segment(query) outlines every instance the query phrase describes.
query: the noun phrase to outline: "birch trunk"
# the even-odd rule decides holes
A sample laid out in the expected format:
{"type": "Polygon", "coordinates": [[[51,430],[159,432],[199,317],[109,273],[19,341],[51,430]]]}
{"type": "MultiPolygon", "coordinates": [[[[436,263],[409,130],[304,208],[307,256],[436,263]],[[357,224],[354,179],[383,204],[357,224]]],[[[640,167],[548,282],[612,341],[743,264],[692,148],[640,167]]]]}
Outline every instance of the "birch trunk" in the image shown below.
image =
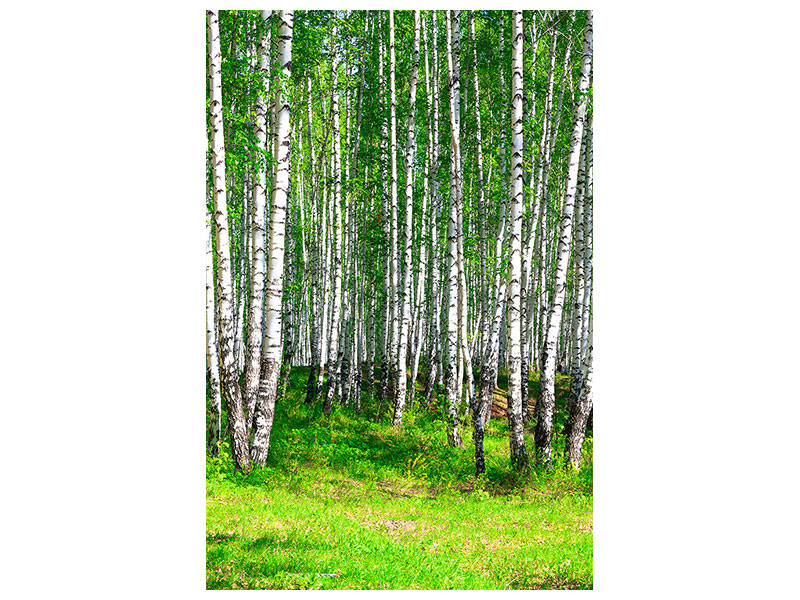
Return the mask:
{"type": "Polygon", "coordinates": [[[412,247],[413,202],[413,160],[416,148],[415,127],[415,105],[417,86],[417,74],[419,66],[420,18],[420,10],[414,10],[414,30],[413,59],[409,91],[410,96],[408,128],[406,148],[405,181],[405,195],[406,199],[405,218],[405,236],[403,266],[403,296],[402,323],[399,340],[397,366],[398,373],[393,422],[394,427],[401,427],[406,401],[407,369],[407,350],[410,327],[412,267],[411,263],[412,247]]]}
{"type": "MultiPolygon", "coordinates": [[[[537,225],[539,205],[534,195],[528,194],[532,212],[530,221],[527,225],[528,235],[527,240],[523,247],[522,258],[521,305],[521,378],[523,387],[522,398],[522,415],[523,425],[527,425],[529,421],[529,397],[530,349],[529,345],[530,335],[530,319],[528,315],[528,307],[532,293],[531,288],[532,272],[531,265],[534,240],[533,236],[537,225]]],[[[531,85],[530,95],[526,99],[528,110],[527,118],[530,125],[529,146],[534,147],[533,125],[535,121],[536,106],[535,85],[531,85]]],[[[533,56],[533,80],[535,83],[536,59],[538,40],[536,34],[535,11],[530,23],[530,52],[533,56]]],[[[534,182],[535,164],[532,164],[529,189],[534,190],[534,182]]],[[[535,151],[531,149],[532,163],[535,163],[535,151]]]]}
{"type": "Polygon", "coordinates": [[[384,63],[387,52],[383,34],[379,36],[380,55],[378,69],[378,76],[380,93],[381,133],[380,143],[381,157],[381,180],[383,229],[387,247],[387,251],[384,258],[383,280],[384,298],[382,330],[381,359],[381,378],[379,386],[379,402],[382,408],[390,386],[391,338],[391,318],[393,304],[391,270],[391,227],[389,214],[388,175],[388,126],[385,107],[386,99],[385,90],[384,63]]]}
{"type": "Polygon", "coordinates": [[[570,416],[570,433],[567,438],[568,458],[569,465],[575,470],[580,469],[581,451],[590,414],[593,407],[593,399],[592,386],[593,374],[592,357],[593,353],[592,342],[592,317],[590,312],[588,331],[588,346],[584,374],[579,397],[574,411],[570,416]]]}
{"type": "Polygon", "coordinates": [[[522,60],[523,31],[522,24],[522,11],[512,11],[512,51],[513,55],[512,78],[512,185],[511,216],[508,300],[509,389],[508,402],[508,414],[510,453],[512,466],[517,469],[528,468],[528,459],[524,443],[521,408],[522,404],[521,357],[521,327],[520,323],[521,301],[520,295],[523,188],[522,155],[523,151],[522,110],[523,83],[522,60]]]}
{"type": "Polygon", "coordinates": [[[485,353],[487,336],[484,334],[489,330],[488,292],[486,281],[485,230],[485,212],[486,207],[485,186],[483,174],[484,169],[482,145],[482,134],[480,104],[480,93],[478,81],[477,42],[475,27],[475,14],[470,22],[473,45],[473,84],[475,99],[476,137],[476,152],[478,185],[478,198],[481,222],[480,231],[481,296],[480,329],[481,335],[478,356],[482,358],[485,353]]]}
{"type": "MultiPolygon", "coordinates": [[[[475,98],[476,133],[477,155],[478,197],[479,207],[481,218],[485,215],[486,202],[483,175],[483,161],[480,104],[480,92],[478,82],[477,42],[475,27],[475,18],[474,13],[470,23],[473,46],[473,86],[475,98]]],[[[474,453],[476,464],[476,475],[485,473],[484,438],[485,423],[484,418],[486,400],[485,390],[481,388],[478,394],[470,393],[470,402],[473,421],[473,431],[474,453]]],[[[481,222],[480,233],[481,288],[480,333],[485,333],[488,328],[488,321],[485,253],[484,226],[481,222]]],[[[486,336],[482,334],[479,354],[482,359],[484,354],[480,350],[485,350],[486,344],[486,336]]],[[[472,388],[471,376],[468,387],[472,388]]]]}
{"type": "Polygon", "coordinates": [[[433,178],[433,196],[432,213],[430,226],[431,244],[431,292],[429,303],[430,342],[429,347],[429,370],[426,394],[426,404],[430,403],[437,380],[442,378],[442,365],[440,317],[439,284],[440,279],[438,241],[438,222],[441,204],[441,195],[439,191],[439,161],[440,157],[439,134],[439,89],[438,80],[439,76],[437,47],[438,31],[436,11],[432,11],[432,39],[433,69],[431,102],[433,115],[428,136],[431,149],[429,153],[430,170],[433,178]]]}
{"type": "MultiPolygon", "coordinates": [[[[319,292],[320,278],[320,264],[324,250],[324,232],[321,245],[316,235],[310,236],[311,272],[310,280],[311,285],[309,315],[310,319],[310,344],[311,356],[309,374],[307,382],[305,404],[311,404],[317,396],[317,382],[319,377],[321,348],[320,307],[320,296],[319,292]]],[[[306,76],[307,111],[307,125],[309,168],[309,173],[314,174],[314,158],[312,100],[310,76],[306,76]]],[[[324,226],[317,217],[317,197],[315,185],[310,185],[311,220],[314,231],[324,231],[324,226]]]]}
{"type": "Polygon", "coordinates": [[[233,346],[233,291],[231,275],[230,247],[225,182],[225,160],[224,129],[222,117],[221,62],[218,11],[208,10],[207,17],[210,40],[209,49],[209,67],[211,71],[212,163],[213,191],[217,257],[218,281],[220,356],[222,363],[221,376],[221,388],[227,411],[233,458],[237,469],[246,470],[251,468],[247,450],[247,438],[241,391],[239,385],[233,346]]]}
{"type": "Polygon", "coordinates": [[[588,11],[584,37],[583,56],[573,130],[571,139],[565,197],[560,219],[558,245],[556,253],[556,269],[553,300],[550,307],[542,358],[543,367],[541,377],[540,395],[537,404],[537,423],[535,436],[537,452],[537,462],[549,466],[552,459],[551,441],[555,403],[555,380],[556,354],[566,285],[567,265],[575,199],[581,142],[586,108],[586,98],[585,93],[588,87],[592,53],[592,12],[588,11]]]}
{"type": "Polygon", "coordinates": [[[392,301],[391,336],[389,359],[390,366],[389,370],[391,382],[395,382],[394,390],[396,395],[399,370],[398,356],[400,332],[401,305],[399,277],[398,205],[397,180],[396,86],[395,77],[395,35],[394,10],[389,10],[389,77],[390,99],[390,145],[389,149],[390,169],[390,181],[391,239],[390,251],[391,259],[390,267],[391,297],[392,301]]]}
{"type": "MultiPolygon", "coordinates": [[[[593,155],[592,130],[593,122],[590,116],[588,123],[586,161],[586,173],[584,197],[584,235],[585,239],[584,248],[584,275],[585,281],[583,305],[583,323],[589,322],[589,313],[592,290],[592,263],[593,259],[592,244],[593,232],[592,181],[593,155]]],[[[581,358],[585,357],[587,352],[589,328],[584,328],[582,335],[581,348],[581,358]]]]}
{"type": "Polygon", "coordinates": [[[581,146],[580,162],[576,197],[574,245],[572,255],[574,288],[572,298],[570,349],[571,354],[569,363],[570,379],[570,393],[566,407],[566,411],[569,417],[564,430],[564,437],[569,440],[572,422],[571,417],[579,400],[582,382],[583,368],[581,353],[582,326],[583,310],[583,301],[585,284],[584,279],[584,233],[583,198],[585,187],[585,161],[586,143],[581,146]]]}
{"type": "Polygon", "coordinates": [[[211,392],[211,423],[207,443],[212,456],[218,456],[221,427],[221,396],[219,376],[219,366],[216,342],[215,327],[215,311],[214,288],[212,228],[211,220],[207,219],[206,225],[207,233],[206,258],[206,345],[207,367],[211,392]]]}
{"type": "Polygon", "coordinates": [[[466,289],[466,277],[463,244],[464,221],[463,216],[463,167],[460,148],[460,126],[461,122],[460,101],[460,11],[453,11],[453,57],[455,77],[459,82],[455,89],[455,126],[459,134],[458,151],[455,155],[457,177],[457,226],[458,295],[459,367],[457,383],[460,397],[463,382],[466,375],[466,390],[467,402],[464,407],[467,411],[474,401],[474,389],[472,371],[472,364],[468,342],[468,297],[466,289]]]}
{"type": "Polygon", "coordinates": [[[267,279],[267,347],[263,360],[256,419],[255,434],[251,451],[253,462],[257,464],[265,464],[268,455],[269,441],[273,421],[278,379],[281,362],[281,339],[285,230],[290,177],[290,108],[289,89],[291,73],[293,18],[293,11],[280,11],[279,46],[278,50],[281,76],[277,87],[275,101],[275,130],[277,151],[275,158],[277,163],[270,215],[269,237],[270,251],[267,279]]]}
{"type": "MultiPolygon", "coordinates": [[[[424,318],[422,309],[426,286],[426,282],[430,277],[427,255],[427,246],[424,242],[424,231],[430,229],[429,225],[426,226],[426,220],[431,219],[432,210],[428,211],[430,193],[431,157],[433,150],[432,138],[431,101],[426,102],[427,142],[427,153],[423,165],[423,192],[419,239],[420,254],[418,275],[416,287],[415,314],[416,326],[415,351],[412,369],[411,386],[413,398],[418,372],[419,363],[422,352],[425,325],[430,324],[430,312],[424,318]]],[[[425,87],[425,97],[431,99],[429,64],[428,31],[423,25],[422,29],[423,43],[425,50],[424,78],[425,87]]]]}
{"type": "Polygon", "coordinates": [[[449,9],[446,13],[447,25],[447,57],[449,84],[451,143],[450,172],[450,206],[448,222],[448,284],[447,337],[448,345],[445,378],[448,400],[448,440],[451,446],[460,447],[462,443],[459,430],[458,407],[459,395],[457,375],[458,365],[458,311],[457,306],[458,296],[458,256],[457,241],[458,201],[460,184],[458,159],[459,153],[459,130],[457,120],[457,109],[459,81],[458,74],[454,69],[453,54],[453,20],[449,9]]]}
{"type": "Polygon", "coordinates": [[[337,371],[339,344],[339,330],[342,299],[342,264],[341,197],[341,167],[340,163],[341,149],[339,118],[339,102],[338,79],[339,57],[336,49],[338,28],[335,24],[332,29],[331,42],[333,55],[332,72],[332,94],[331,98],[333,157],[332,175],[333,185],[333,242],[332,271],[334,288],[332,314],[330,322],[329,368],[326,396],[323,409],[326,414],[330,414],[337,389],[339,375],[337,371]]]}
{"type": "MultiPolygon", "coordinates": [[[[254,212],[251,218],[251,238],[252,248],[250,268],[251,275],[251,295],[248,315],[247,340],[247,350],[245,370],[245,405],[247,418],[248,432],[252,429],[259,385],[262,347],[262,313],[264,289],[264,268],[265,264],[264,237],[266,206],[266,168],[258,170],[253,188],[253,206],[254,212]]],[[[268,26],[259,41],[259,76],[265,81],[266,91],[263,96],[259,95],[256,100],[254,130],[259,150],[264,149],[266,145],[266,130],[267,112],[266,99],[269,93],[270,32],[268,26]]],[[[271,10],[262,10],[261,17],[266,24],[270,24],[271,10]]]]}

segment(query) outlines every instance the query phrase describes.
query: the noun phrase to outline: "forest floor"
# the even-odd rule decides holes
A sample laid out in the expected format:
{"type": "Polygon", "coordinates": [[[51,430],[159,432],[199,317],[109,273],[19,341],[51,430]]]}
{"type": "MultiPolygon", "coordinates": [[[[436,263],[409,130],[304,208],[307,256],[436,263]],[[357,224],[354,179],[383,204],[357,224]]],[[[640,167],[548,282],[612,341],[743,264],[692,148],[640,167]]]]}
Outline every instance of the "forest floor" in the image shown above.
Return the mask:
{"type": "MultiPolygon", "coordinates": [[[[296,368],[276,412],[267,465],[246,474],[234,472],[227,445],[223,444],[221,457],[207,459],[207,589],[591,589],[593,584],[592,481],[592,437],[587,436],[579,475],[560,468],[518,474],[510,469],[505,406],[505,377],[499,378],[492,419],[485,436],[486,475],[474,477],[474,448],[469,423],[462,427],[463,447],[454,449],[447,445],[443,406],[415,406],[407,412],[401,431],[391,426],[391,412],[367,404],[360,414],[348,407],[336,407],[332,415],[323,415],[320,405],[303,405],[308,368],[296,368]]],[[[556,433],[564,426],[563,408],[570,378],[558,376],[556,433]]],[[[533,430],[528,426],[524,436],[529,454],[533,447],[533,430]]],[[[563,453],[563,439],[554,436],[554,458],[563,453]]],[[[539,386],[536,373],[531,382],[531,405],[539,386]]]]}

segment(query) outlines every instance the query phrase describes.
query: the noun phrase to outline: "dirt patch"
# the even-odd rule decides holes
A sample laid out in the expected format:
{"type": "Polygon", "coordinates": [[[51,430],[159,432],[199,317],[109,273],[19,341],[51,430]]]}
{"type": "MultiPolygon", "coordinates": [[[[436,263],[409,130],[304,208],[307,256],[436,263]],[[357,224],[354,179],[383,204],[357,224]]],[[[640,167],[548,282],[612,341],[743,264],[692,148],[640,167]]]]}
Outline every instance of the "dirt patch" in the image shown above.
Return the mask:
{"type": "Polygon", "coordinates": [[[388,534],[397,539],[408,533],[417,536],[422,536],[434,530],[440,530],[444,529],[444,525],[421,522],[415,519],[393,520],[381,519],[365,523],[365,526],[375,531],[388,534]]]}
{"type": "Polygon", "coordinates": [[[405,498],[424,496],[432,496],[429,489],[425,486],[412,484],[404,484],[394,481],[389,482],[385,481],[381,481],[377,483],[377,488],[383,493],[396,498],[400,497],[405,498]]]}
{"type": "Polygon", "coordinates": [[[404,530],[415,530],[418,526],[418,522],[415,520],[384,520],[380,521],[387,529],[391,531],[404,530]]]}
{"type": "MultiPolygon", "coordinates": [[[[502,389],[496,388],[493,394],[493,401],[491,409],[491,414],[492,418],[498,418],[507,419],[507,397],[502,389]]],[[[528,407],[529,415],[533,417],[536,399],[535,395],[529,392],[528,407]]]]}

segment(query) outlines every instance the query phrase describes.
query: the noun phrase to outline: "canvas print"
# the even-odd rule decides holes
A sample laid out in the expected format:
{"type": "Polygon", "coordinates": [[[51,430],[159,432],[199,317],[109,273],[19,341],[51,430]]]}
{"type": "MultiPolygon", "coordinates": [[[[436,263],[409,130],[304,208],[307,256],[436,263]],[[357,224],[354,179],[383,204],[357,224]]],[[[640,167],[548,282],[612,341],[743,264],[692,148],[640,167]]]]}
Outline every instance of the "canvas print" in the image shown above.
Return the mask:
{"type": "Polygon", "coordinates": [[[593,585],[593,294],[593,11],[533,10],[207,10],[206,103],[206,351],[206,585],[208,589],[591,589],[593,585]]]}

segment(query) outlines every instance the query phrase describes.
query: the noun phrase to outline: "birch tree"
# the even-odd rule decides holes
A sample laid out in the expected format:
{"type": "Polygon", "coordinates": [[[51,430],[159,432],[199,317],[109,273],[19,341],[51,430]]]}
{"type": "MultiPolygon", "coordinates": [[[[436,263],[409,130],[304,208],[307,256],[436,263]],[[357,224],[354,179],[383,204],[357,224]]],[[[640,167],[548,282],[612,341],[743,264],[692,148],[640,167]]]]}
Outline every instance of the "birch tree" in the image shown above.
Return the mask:
{"type": "Polygon", "coordinates": [[[233,347],[234,327],[230,249],[227,200],[225,182],[225,159],[224,128],[222,116],[222,94],[219,16],[217,11],[209,10],[207,16],[209,38],[209,68],[211,72],[211,100],[210,104],[212,137],[212,175],[217,258],[219,321],[219,348],[222,365],[221,374],[221,390],[226,406],[233,458],[237,469],[246,470],[250,468],[245,421],[233,347]]]}
{"type": "Polygon", "coordinates": [[[339,375],[337,371],[339,344],[339,330],[342,299],[342,277],[341,182],[341,147],[339,117],[338,64],[337,39],[338,26],[334,24],[331,35],[332,61],[332,92],[331,96],[332,136],[333,149],[332,156],[333,203],[332,220],[333,230],[332,269],[334,293],[333,298],[332,316],[330,322],[330,339],[328,351],[329,374],[325,400],[323,408],[325,413],[329,414],[332,410],[333,401],[336,394],[339,375]]]}
{"type": "MultiPolygon", "coordinates": [[[[389,78],[390,100],[390,140],[389,149],[390,171],[389,185],[390,189],[391,230],[390,254],[390,277],[392,304],[391,333],[389,360],[391,366],[389,370],[391,381],[396,382],[400,374],[398,370],[399,365],[398,358],[400,331],[401,306],[399,282],[398,208],[397,141],[396,110],[397,112],[395,72],[395,33],[394,10],[389,10],[389,78]]],[[[397,384],[395,384],[395,394],[397,391],[397,384]]]]}
{"type": "Polygon", "coordinates": [[[592,54],[592,12],[588,11],[584,34],[583,55],[569,156],[566,190],[559,227],[553,300],[549,310],[545,341],[542,356],[542,369],[540,383],[540,393],[537,405],[537,421],[535,437],[537,463],[550,466],[552,458],[551,442],[555,401],[555,379],[556,357],[566,285],[567,268],[579,163],[580,150],[586,109],[586,92],[588,88],[592,54]]]}
{"type": "Polygon", "coordinates": [[[570,432],[567,438],[567,459],[570,466],[577,471],[580,467],[582,445],[585,437],[586,427],[593,404],[592,380],[593,381],[592,349],[593,337],[591,329],[592,317],[590,312],[588,331],[588,347],[579,397],[570,416],[570,432]]]}
{"type": "Polygon", "coordinates": [[[528,467],[528,459],[524,443],[521,412],[522,400],[520,319],[521,305],[520,291],[523,188],[522,156],[523,148],[522,113],[523,82],[522,63],[522,46],[523,42],[522,11],[513,11],[512,16],[512,148],[512,187],[508,303],[509,386],[508,395],[508,416],[511,462],[514,467],[520,469],[528,467]]]}
{"type": "Polygon", "coordinates": [[[212,232],[211,220],[207,219],[206,226],[207,230],[206,261],[206,348],[207,368],[211,394],[210,429],[207,442],[213,457],[218,455],[221,427],[221,397],[219,377],[219,366],[216,342],[215,304],[214,299],[212,232]]]}
{"type": "Polygon", "coordinates": [[[458,200],[460,191],[459,168],[458,160],[459,152],[459,130],[457,120],[458,89],[460,85],[458,74],[454,69],[453,52],[453,18],[452,11],[446,11],[447,29],[446,34],[449,89],[451,142],[450,173],[450,206],[448,220],[448,253],[447,262],[448,266],[447,351],[447,361],[445,375],[448,403],[448,440],[450,445],[460,447],[462,443],[460,434],[457,409],[459,398],[457,371],[458,367],[458,251],[457,246],[458,200]]]}
{"type": "Polygon", "coordinates": [[[208,439],[211,453],[224,425],[239,469],[266,461],[273,418],[283,405],[281,393],[294,367],[309,365],[304,399],[310,404],[320,396],[325,414],[337,403],[346,411],[365,409],[372,419],[390,419],[397,428],[408,422],[417,380],[425,384],[425,408],[446,422],[448,444],[462,445],[462,427],[471,415],[477,474],[492,462],[488,429],[494,397],[506,395],[512,468],[523,469],[528,461],[524,438],[528,361],[536,361],[544,390],[537,403],[537,458],[548,465],[554,417],[553,396],[555,373],[569,371],[572,385],[566,430],[566,460],[573,465],[592,410],[589,373],[591,324],[591,135],[583,50],[572,39],[583,33],[585,11],[528,11],[475,12],[461,36],[461,11],[283,11],[280,26],[265,27],[270,11],[223,11],[209,45],[208,182],[212,221],[207,290],[208,439]],[[498,372],[508,366],[508,392],[497,388],[498,372]],[[374,359],[380,360],[380,389],[375,387],[374,359]],[[583,118],[583,135],[576,143],[575,128],[583,118]],[[461,42],[467,57],[461,69],[461,42]]]}
{"type": "MultiPolygon", "coordinates": [[[[252,428],[253,424],[261,370],[262,329],[262,308],[263,302],[265,257],[264,248],[264,236],[266,209],[266,165],[263,169],[259,168],[253,187],[253,210],[251,230],[251,241],[252,245],[250,269],[251,275],[251,296],[248,314],[246,363],[245,374],[245,402],[248,430],[252,428]]],[[[271,35],[269,27],[272,10],[262,10],[260,15],[266,26],[262,31],[260,39],[258,56],[259,60],[258,73],[265,86],[265,92],[257,97],[255,109],[254,131],[259,151],[266,150],[267,128],[267,99],[269,92],[269,71],[271,35]]]]}
{"type": "MultiPolygon", "coordinates": [[[[309,186],[310,190],[311,222],[315,231],[322,230],[322,236],[312,235],[310,240],[311,266],[310,282],[311,286],[309,319],[310,323],[310,338],[311,364],[307,381],[306,404],[311,404],[317,395],[317,382],[320,372],[321,346],[322,339],[320,295],[319,291],[321,276],[323,270],[320,264],[323,259],[325,243],[324,231],[325,227],[324,221],[317,216],[325,211],[318,211],[317,204],[317,178],[313,185],[309,186]]],[[[307,113],[307,153],[309,165],[309,172],[314,178],[314,157],[313,118],[311,84],[311,77],[307,74],[306,79],[307,113]]]]}
{"type": "Polygon", "coordinates": [[[269,236],[270,252],[266,288],[267,304],[267,346],[262,363],[262,375],[260,384],[255,431],[251,454],[254,463],[261,464],[266,462],[269,446],[269,441],[274,415],[278,378],[281,362],[281,344],[285,233],[291,162],[290,157],[290,82],[292,53],[293,11],[280,11],[279,43],[278,47],[280,74],[275,100],[276,168],[270,215],[269,236]]]}
{"type": "Polygon", "coordinates": [[[406,401],[406,388],[407,380],[406,363],[411,314],[411,291],[412,269],[411,261],[412,253],[413,195],[413,163],[416,146],[415,129],[415,104],[417,88],[417,74],[419,66],[420,10],[414,10],[414,30],[413,59],[409,90],[410,97],[407,139],[405,155],[405,196],[406,200],[405,215],[405,231],[403,269],[404,273],[403,286],[403,296],[402,323],[399,340],[397,364],[397,386],[393,424],[397,427],[401,425],[406,401]]]}

